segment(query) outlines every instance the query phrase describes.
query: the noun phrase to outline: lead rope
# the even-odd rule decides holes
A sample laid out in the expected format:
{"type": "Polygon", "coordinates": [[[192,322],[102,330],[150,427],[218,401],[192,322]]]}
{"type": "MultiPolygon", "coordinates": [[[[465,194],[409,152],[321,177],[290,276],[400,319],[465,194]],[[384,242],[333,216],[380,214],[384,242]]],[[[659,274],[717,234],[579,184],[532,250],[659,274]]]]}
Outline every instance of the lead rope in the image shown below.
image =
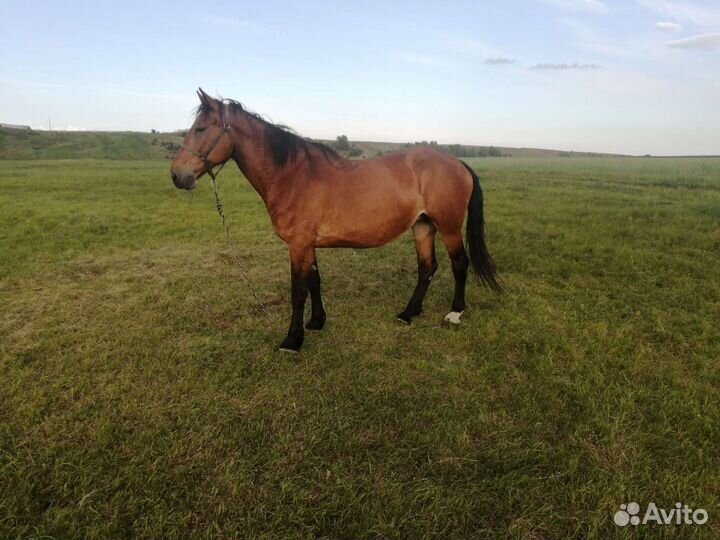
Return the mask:
{"type": "MultiPolygon", "coordinates": [[[[232,249],[234,245],[225,216],[223,205],[220,199],[219,188],[216,178],[226,163],[222,163],[217,170],[217,172],[213,172],[212,167],[207,167],[207,171],[210,176],[215,198],[215,203],[217,211],[221,219],[226,235],[227,240],[232,249]]],[[[231,256],[240,270],[242,276],[255,301],[263,313],[268,316],[267,310],[264,304],[260,299],[252,285],[240,258],[235,254],[233,249],[231,256]]]]}

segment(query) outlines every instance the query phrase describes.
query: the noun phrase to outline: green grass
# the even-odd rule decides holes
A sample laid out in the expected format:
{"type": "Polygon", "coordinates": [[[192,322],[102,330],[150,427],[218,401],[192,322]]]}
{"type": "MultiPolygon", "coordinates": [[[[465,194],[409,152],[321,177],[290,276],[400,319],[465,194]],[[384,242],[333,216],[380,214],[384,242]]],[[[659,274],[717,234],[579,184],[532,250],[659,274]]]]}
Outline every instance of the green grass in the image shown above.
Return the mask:
{"type": "Polygon", "coordinates": [[[0,161],[0,537],[113,538],[123,537],[360,538],[516,538],[535,540],[558,538],[719,538],[720,526],[720,160],[580,159],[536,160],[473,160],[485,190],[488,241],[509,291],[501,299],[471,284],[463,325],[457,330],[441,327],[452,297],[452,274],[444,252],[421,317],[409,328],[394,323],[394,316],[407,302],[415,281],[414,251],[409,236],[379,250],[322,250],[319,261],[329,319],[325,331],[309,334],[300,356],[275,352],[289,321],[289,268],[285,246],[274,236],[261,200],[231,166],[220,177],[230,227],[253,282],[270,309],[267,317],[257,311],[226,246],[207,181],[192,195],[173,189],[164,161],[0,161]],[[615,527],[611,518],[621,503],[633,500],[671,509],[677,500],[710,513],[705,526],[615,527]]]}

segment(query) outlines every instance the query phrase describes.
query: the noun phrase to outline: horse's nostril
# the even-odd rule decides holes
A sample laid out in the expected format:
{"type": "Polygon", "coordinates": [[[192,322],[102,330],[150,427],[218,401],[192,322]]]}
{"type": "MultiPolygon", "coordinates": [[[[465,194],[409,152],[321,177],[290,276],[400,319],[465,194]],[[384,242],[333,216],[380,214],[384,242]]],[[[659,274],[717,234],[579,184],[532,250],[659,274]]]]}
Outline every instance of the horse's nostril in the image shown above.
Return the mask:
{"type": "Polygon", "coordinates": [[[171,176],[173,183],[177,184],[178,177],[177,176],[174,172],[171,172],[171,176]]]}

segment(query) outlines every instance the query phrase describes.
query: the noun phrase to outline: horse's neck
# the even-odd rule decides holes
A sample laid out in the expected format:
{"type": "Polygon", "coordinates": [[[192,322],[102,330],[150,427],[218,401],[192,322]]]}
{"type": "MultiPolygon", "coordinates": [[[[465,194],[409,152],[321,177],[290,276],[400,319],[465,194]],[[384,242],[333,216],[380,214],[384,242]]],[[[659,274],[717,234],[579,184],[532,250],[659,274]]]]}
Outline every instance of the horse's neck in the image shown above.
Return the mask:
{"type": "Polygon", "coordinates": [[[273,180],[274,168],[268,158],[264,133],[264,127],[261,122],[242,112],[236,112],[231,123],[233,130],[233,144],[234,148],[233,157],[239,168],[251,184],[265,201],[273,180]]]}

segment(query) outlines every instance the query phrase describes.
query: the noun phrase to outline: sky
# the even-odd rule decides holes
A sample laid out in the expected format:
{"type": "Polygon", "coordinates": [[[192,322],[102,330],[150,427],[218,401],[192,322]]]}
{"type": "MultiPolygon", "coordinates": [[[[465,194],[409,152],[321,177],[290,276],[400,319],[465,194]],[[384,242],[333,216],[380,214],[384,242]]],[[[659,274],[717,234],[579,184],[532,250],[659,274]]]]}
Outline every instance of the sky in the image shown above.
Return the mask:
{"type": "Polygon", "coordinates": [[[630,0],[346,1],[245,1],[182,2],[0,0],[0,121],[46,129],[87,130],[174,130],[189,127],[197,100],[195,88],[243,102],[249,108],[312,138],[332,138],[345,133],[350,139],[401,142],[425,140],[452,143],[640,154],[720,154],[720,3],[716,0],[630,0]]]}

